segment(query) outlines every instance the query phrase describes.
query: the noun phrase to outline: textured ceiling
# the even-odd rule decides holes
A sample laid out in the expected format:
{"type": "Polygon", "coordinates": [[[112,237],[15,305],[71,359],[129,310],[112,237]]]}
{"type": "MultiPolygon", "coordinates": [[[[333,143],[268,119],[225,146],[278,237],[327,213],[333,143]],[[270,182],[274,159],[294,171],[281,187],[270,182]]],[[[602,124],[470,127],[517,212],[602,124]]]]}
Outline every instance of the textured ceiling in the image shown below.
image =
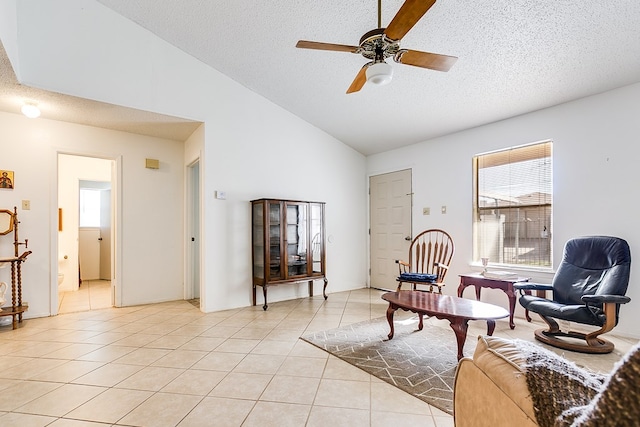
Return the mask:
{"type": "Polygon", "coordinates": [[[0,111],[20,114],[20,109],[25,102],[33,102],[37,104],[41,111],[42,118],[74,123],[180,141],[185,141],[195,130],[200,124],[199,122],[133,109],[61,94],[23,85],[18,82],[10,62],[3,47],[0,42],[0,111]]]}
{"type": "MultiPolygon", "coordinates": [[[[98,0],[103,4],[146,28],[160,37],[365,154],[375,153],[521,114],[640,81],[640,1],[633,0],[438,0],[402,41],[401,47],[456,56],[458,60],[449,72],[443,73],[395,63],[393,81],[387,86],[366,85],[362,91],[348,95],[344,94],[358,71],[367,61],[362,56],[350,53],[295,49],[298,39],[357,45],[361,35],[377,26],[377,0],[325,0],[321,1],[279,0],[251,2],[220,0],[98,0]]],[[[403,0],[382,0],[382,25],[386,26],[402,5],[403,0]]]]}
{"type": "MultiPolygon", "coordinates": [[[[394,80],[386,86],[365,85],[362,91],[349,95],[345,93],[358,71],[367,61],[362,56],[349,53],[296,49],[295,44],[300,39],[352,45],[357,45],[361,35],[377,26],[377,0],[325,0],[321,1],[279,0],[251,2],[220,0],[97,0],[106,6],[347,144],[364,154],[376,153],[558,104],[640,81],[640,1],[633,0],[439,0],[402,40],[401,47],[456,56],[458,60],[449,72],[445,73],[394,63],[394,80]]],[[[404,0],[382,0],[382,26],[388,24],[404,0]]],[[[77,108],[77,118],[82,116],[83,106],[77,108]]]]}

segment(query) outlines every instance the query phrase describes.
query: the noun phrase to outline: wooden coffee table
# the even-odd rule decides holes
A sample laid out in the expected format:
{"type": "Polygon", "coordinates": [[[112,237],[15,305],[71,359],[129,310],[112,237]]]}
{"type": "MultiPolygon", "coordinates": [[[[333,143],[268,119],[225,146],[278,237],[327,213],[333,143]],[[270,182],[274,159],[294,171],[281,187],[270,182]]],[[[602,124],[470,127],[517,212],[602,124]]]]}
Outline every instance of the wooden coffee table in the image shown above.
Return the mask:
{"type": "Polygon", "coordinates": [[[382,298],[390,303],[386,313],[390,328],[389,339],[393,338],[394,334],[393,315],[398,308],[418,314],[419,318],[418,330],[423,330],[423,315],[434,316],[439,319],[447,319],[456,336],[458,351],[457,357],[459,361],[463,356],[463,348],[466,338],[469,320],[487,320],[487,334],[492,335],[495,328],[495,319],[509,317],[509,312],[501,307],[478,301],[440,294],[418,291],[398,291],[383,294],[382,298]]]}

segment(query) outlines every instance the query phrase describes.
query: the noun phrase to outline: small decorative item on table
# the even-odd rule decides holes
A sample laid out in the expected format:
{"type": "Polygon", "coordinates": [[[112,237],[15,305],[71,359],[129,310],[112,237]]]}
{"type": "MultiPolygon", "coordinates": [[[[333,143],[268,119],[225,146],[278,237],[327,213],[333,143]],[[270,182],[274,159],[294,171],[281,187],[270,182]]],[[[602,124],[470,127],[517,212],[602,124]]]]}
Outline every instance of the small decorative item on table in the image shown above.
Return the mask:
{"type": "Polygon", "coordinates": [[[483,273],[482,271],[483,276],[487,271],[487,268],[489,260],[490,259],[486,257],[482,257],[484,258],[481,258],[481,262],[483,267],[483,273]]]}

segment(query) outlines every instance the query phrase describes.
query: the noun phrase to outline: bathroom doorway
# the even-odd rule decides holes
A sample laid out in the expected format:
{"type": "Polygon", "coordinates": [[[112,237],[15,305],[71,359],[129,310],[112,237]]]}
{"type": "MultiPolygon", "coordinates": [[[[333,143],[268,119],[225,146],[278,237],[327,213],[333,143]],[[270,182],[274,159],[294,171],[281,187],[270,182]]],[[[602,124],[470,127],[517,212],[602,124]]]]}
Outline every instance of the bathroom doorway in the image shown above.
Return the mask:
{"type": "Polygon", "coordinates": [[[58,154],[58,202],[59,214],[58,249],[58,313],[64,313],[112,307],[114,303],[114,266],[113,259],[115,240],[113,206],[115,160],[67,154],[58,154]]]}

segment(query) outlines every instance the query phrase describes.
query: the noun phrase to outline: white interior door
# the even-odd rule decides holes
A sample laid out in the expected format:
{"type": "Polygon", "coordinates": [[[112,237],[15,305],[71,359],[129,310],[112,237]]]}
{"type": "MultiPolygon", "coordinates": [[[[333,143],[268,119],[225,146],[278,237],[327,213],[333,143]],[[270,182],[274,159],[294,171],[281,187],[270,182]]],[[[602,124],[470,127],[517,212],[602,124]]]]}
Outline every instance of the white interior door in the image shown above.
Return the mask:
{"type": "Polygon", "coordinates": [[[188,244],[187,281],[187,287],[185,291],[186,298],[200,298],[200,288],[201,284],[200,271],[200,198],[200,169],[199,162],[197,161],[189,166],[188,181],[189,188],[188,189],[188,236],[189,240],[188,244]]]}
{"type": "Polygon", "coordinates": [[[102,280],[111,280],[112,276],[111,271],[111,215],[111,190],[103,190],[99,193],[101,194],[100,211],[100,251],[99,274],[99,278],[102,280]]]}
{"type": "Polygon", "coordinates": [[[406,260],[411,240],[411,221],[412,199],[411,169],[394,172],[370,177],[369,183],[370,193],[370,281],[371,287],[382,289],[395,289],[397,285],[396,280],[398,271],[395,259],[406,260]]]}
{"type": "Polygon", "coordinates": [[[84,227],[79,229],[79,256],[81,279],[83,280],[98,280],[100,273],[100,227],[84,227]]]}

